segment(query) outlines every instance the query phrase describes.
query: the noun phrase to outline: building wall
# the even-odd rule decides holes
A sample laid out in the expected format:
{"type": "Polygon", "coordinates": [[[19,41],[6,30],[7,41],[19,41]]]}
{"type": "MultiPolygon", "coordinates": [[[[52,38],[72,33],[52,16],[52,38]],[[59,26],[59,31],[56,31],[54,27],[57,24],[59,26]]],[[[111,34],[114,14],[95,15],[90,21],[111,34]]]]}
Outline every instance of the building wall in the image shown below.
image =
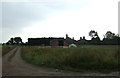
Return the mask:
{"type": "Polygon", "coordinates": [[[28,38],[28,45],[38,45],[51,46],[68,46],[68,43],[63,39],[65,38],[28,38]]]}
{"type": "MultiPolygon", "coordinates": [[[[59,46],[59,42],[52,42],[51,41],[50,46],[59,46]]],[[[63,46],[67,46],[69,45],[65,42],[63,42],[63,46]]]]}
{"type": "Polygon", "coordinates": [[[28,45],[42,45],[49,46],[50,45],[50,41],[55,40],[63,40],[65,38],[54,38],[50,37],[52,38],[28,38],[28,45]]]}
{"type": "Polygon", "coordinates": [[[64,42],[64,46],[68,46],[68,43],[66,42],[64,42]]]}
{"type": "Polygon", "coordinates": [[[59,46],[59,43],[57,42],[52,42],[51,41],[50,46],[59,46]]]}

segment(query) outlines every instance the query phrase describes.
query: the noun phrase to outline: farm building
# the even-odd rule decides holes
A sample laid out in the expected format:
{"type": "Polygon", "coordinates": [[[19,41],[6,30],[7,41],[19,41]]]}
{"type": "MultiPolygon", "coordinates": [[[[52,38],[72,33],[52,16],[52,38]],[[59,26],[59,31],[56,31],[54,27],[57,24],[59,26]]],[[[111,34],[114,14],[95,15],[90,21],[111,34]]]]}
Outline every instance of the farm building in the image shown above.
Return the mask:
{"type": "Polygon", "coordinates": [[[87,44],[88,40],[86,40],[84,36],[83,35],[83,39],[81,36],[79,41],[78,39],[78,44],[81,45],[87,44]]]}
{"type": "Polygon", "coordinates": [[[47,38],[28,38],[28,45],[33,45],[46,46],[65,46],[69,45],[65,42],[64,38],[56,38],[51,37],[47,38]]]}
{"type": "Polygon", "coordinates": [[[50,46],[68,46],[68,43],[63,39],[55,39],[50,41],[50,46]]]}

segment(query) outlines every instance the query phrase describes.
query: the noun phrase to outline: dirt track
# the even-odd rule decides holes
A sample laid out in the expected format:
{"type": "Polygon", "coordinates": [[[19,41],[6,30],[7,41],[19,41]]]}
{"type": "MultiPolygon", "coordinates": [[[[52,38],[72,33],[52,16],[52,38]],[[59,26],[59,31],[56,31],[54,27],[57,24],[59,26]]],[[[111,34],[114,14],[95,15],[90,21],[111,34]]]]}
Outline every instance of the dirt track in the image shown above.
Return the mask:
{"type": "Polygon", "coordinates": [[[5,76],[118,76],[118,72],[108,73],[109,74],[97,73],[86,73],[74,72],[59,70],[54,69],[50,68],[44,68],[38,67],[28,63],[23,60],[22,59],[20,56],[21,51],[21,47],[17,47],[5,55],[2,59],[2,65],[3,63],[2,68],[3,68],[2,71],[2,75],[5,76]],[[15,52],[15,55],[11,57],[11,54],[12,56],[15,52]]]}

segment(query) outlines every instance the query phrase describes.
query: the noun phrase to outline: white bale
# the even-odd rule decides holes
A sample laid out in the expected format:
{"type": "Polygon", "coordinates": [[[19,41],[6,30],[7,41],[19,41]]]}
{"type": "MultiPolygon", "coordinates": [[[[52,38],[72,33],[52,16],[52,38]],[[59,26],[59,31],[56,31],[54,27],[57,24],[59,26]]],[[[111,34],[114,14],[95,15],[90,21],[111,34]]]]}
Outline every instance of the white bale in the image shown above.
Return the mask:
{"type": "Polygon", "coordinates": [[[68,48],[68,46],[63,46],[63,48],[68,48]]]}
{"type": "Polygon", "coordinates": [[[70,43],[69,48],[72,47],[77,47],[77,45],[73,44],[71,44],[70,43]]]}

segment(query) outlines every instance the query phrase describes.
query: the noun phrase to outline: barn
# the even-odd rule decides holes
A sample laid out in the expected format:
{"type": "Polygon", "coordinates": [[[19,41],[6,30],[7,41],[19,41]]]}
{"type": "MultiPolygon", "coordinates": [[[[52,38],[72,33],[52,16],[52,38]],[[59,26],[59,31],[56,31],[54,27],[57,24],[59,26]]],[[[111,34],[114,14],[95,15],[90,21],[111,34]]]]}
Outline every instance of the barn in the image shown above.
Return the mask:
{"type": "Polygon", "coordinates": [[[67,46],[68,45],[64,38],[58,38],[50,37],[48,38],[28,38],[28,45],[37,46],[44,46],[42,45],[47,46],[67,46]]]}
{"type": "Polygon", "coordinates": [[[68,46],[67,42],[63,39],[55,39],[50,41],[50,46],[68,46]]]}

